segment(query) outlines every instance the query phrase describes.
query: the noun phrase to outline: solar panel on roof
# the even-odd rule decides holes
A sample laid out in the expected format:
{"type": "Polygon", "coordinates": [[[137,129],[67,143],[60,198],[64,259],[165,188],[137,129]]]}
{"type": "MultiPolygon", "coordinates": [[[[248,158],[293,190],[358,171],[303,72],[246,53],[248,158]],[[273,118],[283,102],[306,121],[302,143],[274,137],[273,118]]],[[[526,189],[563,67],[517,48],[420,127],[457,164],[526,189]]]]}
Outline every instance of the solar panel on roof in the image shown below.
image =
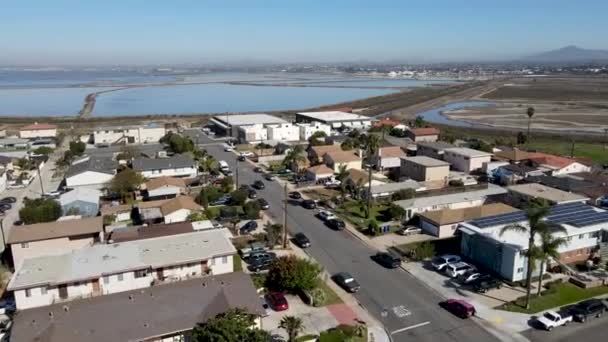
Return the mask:
{"type": "Polygon", "coordinates": [[[600,213],[595,213],[595,215],[588,216],[579,218],[574,218],[571,220],[566,223],[568,223],[575,226],[580,227],[601,223],[608,223],[608,213],[606,212],[602,212],[600,213]]]}

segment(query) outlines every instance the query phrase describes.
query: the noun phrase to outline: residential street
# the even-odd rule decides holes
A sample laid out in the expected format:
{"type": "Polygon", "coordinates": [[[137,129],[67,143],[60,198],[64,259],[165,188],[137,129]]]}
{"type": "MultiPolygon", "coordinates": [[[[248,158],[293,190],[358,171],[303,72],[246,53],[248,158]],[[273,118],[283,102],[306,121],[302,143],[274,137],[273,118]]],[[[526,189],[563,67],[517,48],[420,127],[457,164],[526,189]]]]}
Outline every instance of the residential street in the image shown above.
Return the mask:
{"type": "Polygon", "coordinates": [[[533,329],[524,332],[523,335],[533,342],[560,342],[583,341],[593,342],[598,341],[605,341],[607,332],[608,316],[604,315],[604,317],[590,320],[583,324],[575,322],[568,325],[568,326],[556,328],[550,332],[541,330],[533,329]]]}
{"type": "MultiPolygon", "coordinates": [[[[386,326],[394,341],[496,341],[495,337],[484,330],[480,325],[476,324],[476,319],[462,320],[439,308],[438,303],[443,299],[402,269],[390,270],[383,268],[369,258],[375,251],[346,231],[337,232],[330,229],[314,216],[314,212],[293,204],[288,205],[287,223],[290,233],[305,232],[313,245],[306,251],[323,265],[330,274],[345,271],[351,273],[361,285],[361,289],[355,296],[362,306],[386,326]]],[[[283,189],[277,181],[269,182],[264,180],[267,188],[258,192],[258,197],[267,199],[270,205],[269,214],[276,222],[283,222],[283,189]]],[[[239,184],[250,184],[255,180],[261,179],[260,175],[253,172],[253,167],[247,162],[241,162],[239,166],[239,184]]],[[[219,160],[226,160],[233,169],[237,158],[233,153],[224,152],[222,144],[204,147],[219,160]]]]}

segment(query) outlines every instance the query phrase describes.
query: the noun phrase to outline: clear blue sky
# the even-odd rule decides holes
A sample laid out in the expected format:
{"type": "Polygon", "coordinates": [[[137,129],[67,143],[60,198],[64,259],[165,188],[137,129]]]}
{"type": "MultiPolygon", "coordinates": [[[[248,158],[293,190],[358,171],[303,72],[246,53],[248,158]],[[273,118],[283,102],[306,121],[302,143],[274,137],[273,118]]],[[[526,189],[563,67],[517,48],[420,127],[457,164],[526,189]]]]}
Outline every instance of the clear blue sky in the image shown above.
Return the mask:
{"type": "Polygon", "coordinates": [[[221,61],[260,60],[276,62],[317,61],[400,60],[411,61],[480,60],[515,57],[574,44],[585,48],[608,49],[607,0],[422,0],[418,1],[358,0],[273,0],[213,1],[191,0],[4,0],[0,6],[0,64],[115,64],[200,63],[221,61]]]}

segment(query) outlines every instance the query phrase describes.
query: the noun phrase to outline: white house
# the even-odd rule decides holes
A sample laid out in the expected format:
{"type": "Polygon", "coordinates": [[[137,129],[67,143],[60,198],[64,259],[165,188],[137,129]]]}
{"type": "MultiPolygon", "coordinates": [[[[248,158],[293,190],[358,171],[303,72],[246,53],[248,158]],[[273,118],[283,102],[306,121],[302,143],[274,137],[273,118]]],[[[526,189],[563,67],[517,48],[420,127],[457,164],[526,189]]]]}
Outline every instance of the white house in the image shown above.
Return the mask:
{"type": "Polygon", "coordinates": [[[328,138],[331,134],[331,128],[329,125],[318,122],[312,122],[310,123],[301,123],[295,124],[299,129],[300,140],[305,141],[309,139],[314,133],[319,132],[324,132],[328,138]]]}
{"type": "Polygon", "coordinates": [[[379,148],[377,153],[373,159],[373,164],[375,164],[377,169],[384,170],[397,169],[401,167],[401,158],[406,157],[406,153],[398,146],[388,146],[379,148]]]}
{"type": "Polygon", "coordinates": [[[166,176],[169,177],[175,177],[192,178],[198,176],[198,165],[196,161],[190,157],[178,154],[168,158],[162,158],[150,159],[144,158],[134,159],[132,163],[133,170],[141,173],[145,178],[154,178],[166,176]]]}
{"type": "Polygon", "coordinates": [[[97,145],[112,144],[120,144],[124,143],[129,144],[133,144],[158,143],[159,141],[166,133],[165,127],[152,123],[142,126],[122,126],[100,127],[94,129],[93,134],[94,143],[97,145]]]}
{"type": "Polygon", "coordinates": [[[299,141],[300,136],[299,127],[295,126],[290,123],[281,123],[279,124],[270,124],[266,125],[268,133],[268,140],[275,141],[299,141]]]}
{"type": "Polygon", "coordinates": [[[450,148],[444,150],[444,160],[450,163],[453,169],[469,173],[469,172],[481,169],[485,163],[489,163],[493,154],[468,148],[450,148]]]}
{"type": "Polygon", "coordinates": [[[96,189],[104,188],[107,183],[113,178],[116,173],[117,163],[113,159],[104,157],[92,157],[88,156],[72,163],[65,176],[66,187],[70,188],[85,187],[96,189]]]}
{"type": "Polygon", "coordinates": [[[569,158],[543,153],[536,152],[534,153],[529,153],[529,159],[537,166],[550,171],[550,174],[554,176],[591,171],[591,167],[569,158]]]}
{"type": "Polygon", "coordinates": [[[19,133],[19,137],[24,139],[47,138],[52,138],[56,137],[57,133],[57,126],[55,125],[35,122],[34,124],[28,125],[20,128],[19,133]]]}
{"type": "Polygon", "coordinates": [[[151,287],[154,283],[177,281],[204,276],[211,274],[216,275],[233,272],[233,256],[237,252],[230,241],[225,229],[218,229],[112,244],[100,244],[76,250],[65,254],[25,259],[15,272],[8,286],[8,290],[14,293],[16,304],[18,310],[49,305],[59,302],[151,287]]]}

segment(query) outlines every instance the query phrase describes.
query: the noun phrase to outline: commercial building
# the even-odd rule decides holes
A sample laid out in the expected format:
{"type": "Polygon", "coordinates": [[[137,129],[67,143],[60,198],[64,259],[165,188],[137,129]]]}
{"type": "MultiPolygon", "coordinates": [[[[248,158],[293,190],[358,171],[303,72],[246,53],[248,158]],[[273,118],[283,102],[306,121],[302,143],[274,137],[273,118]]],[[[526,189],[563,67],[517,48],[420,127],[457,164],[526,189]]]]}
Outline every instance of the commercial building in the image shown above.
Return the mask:
{"type": "Polygon", "coordinates": [[[231,309],[242,309],[258,318],[265,313],[254,285],[249,275],[239,272],[207,277],[202,279],[193,279],[141,289],[80,300],[56,304],[46,307],[22,311],[14,317],[11,334],[11,340],[18,341],[74,342],[141,341],[188,341],[189,333],[195,326],[231,309]]]}
{"type": "Polygon", "coordinates": [[[211,118],[210,123],[215,131],[221,134],[236,137],[238,137],[244,141],[260,141],[258,140],[247,140],[248,137],[243,135],[244,130],[239,129],[251,126],[259,126],[261,131],[265,130],[265,126],[271,124],[286,124],[288,122],[280,118],[266,114],[261,113],[257,114],[245,114],[223,115],[218,115],[211,118]]]}
{"type": "MultiPolygon", "coordinates": [[[[527,263],[525,252],[528,248],[528,235],[512,231],[502,232],[502,228],[508,225],[518,224],[526,227],[528,223],[524,210],[515,212],[477,219],[461,224],[459,229],[461,233],[461,254],[483,267],[496,273],[509,281],[518,281],[525,278],[527,263]]],[[[593,252],[598,251],[603,231],[608,230],[608,212],[582,203],[571,203],[552,207],[546,219],[547,222],[560,225],[566,230],[565,234],[557,232],[552,234],[565,238],[569,243],[558,248],[561,263],[572,263],[587,260],[593,252]]],[[[536,267],[532,275],[538,274],[539,267],[536,267]]],[[[535,244],[540,244],[540,237],[536,238],[535,244]]]]}
{"type": "Polygon", "coordinates": [[[564,191],[536,183],[528,183],[526,184],[518,184],[507,187],[508,193],[507,199],[513,206],[525,206],[530,200],[537,199],[541,199],[547,201],[550,205],[563,204],[575,202],[585,202],[589,200],[587,197],[580,195],[564,191]]]}
{"type": "Polygon", "coordinates": [[[21,310],[36,307],[50,305],[57,302],[104,295],[150,287],[157,282],[176,281],[209,275],[215,275],[233,272],[233,256],[236,251],[223,229],[219,229],[113,244],[100,244],[80,249],[64,254],[25,259],[13,276],[8,286],[8,290],[14,293],[17,309],[21,310]]]}
{"type": "Polygon", "coordinates": [[[444,150],[455,147],[454,145],[444,142],[440,141],[436,141],[424,142],[424,141],[416,144],[417,148],[416,153],[417,156],[425,156],[436,159],[443,160],[444,158],[444,150]]]}
{"type": "Polygon", "coordinates": [[[434,142],[438,140],[440,132],[439,129],[432,127],[426,128],[409,128],[405,131],[406,137],[410,138],[414,142],[434,142]]]}
{"type": "Polygon", "coordinates": [[[198,176],[198,163],[192,158],[185,155],[177,154],[168,158],[157,158],[153,159],[143,158],[133,159],[132,164],[133,170],[141,173],[145,178],[172,177],[192,178],[198,176]]]}
{"type": "Polygon", "coordinates": [[[309,123],[299,123],[295,125],[299,128],[300,141],[307,141],[311,136],[317,132],[323,132],[328,138],[331,134],[331,128],[329,125],[318,122],[313,122],[309,123]]]}
{"type": "Polygon", "coordinates": [[[366,129],[372,126],[372,119],[369,117],[357,114],[335,111],[324,111],[320,112],[306,112],[296,113],[296,123],[306,123],[319,122],[331,126],[331,128],[336,129],[343,127],[362,129],[366,129]]]}
{"type": "Polygon", "coordinates": [[[268,140],[276,142],[285,141],[300,141],[300,128],[289,123],[281,123],[279,124],[268,124],[266,125],[268,140]]]}
{"type": "Polygon", "coordinates": [[[96,145],[136,144],[157,143],[166,133],[164,125],[159,125],[151,122],[150,124],[141,126],[141,125],[118,126],[102,127],[98,127],[93,130],[93,140],[96,145]]]}
{"type": "Polygon", "coordinates": [[[455,170],[466,172],[468,173],[473,171],[482,169],[484,163],[489,163],[493,154],[468,148],[450,148],[445,150],[444,151],[444,160],[450,163],[455,170]]]}
{"type": "Polygon", "coordinates": [[[450,164],[444,161],[424,156],[416,156],[412,157],[401,157],[401,165],[400,176],[410,178],[414,180],[423,182],[430,181],[444,181],[447,185],[447,181],[449,176],[450,164]]]}
{"type": "Polygon", "coordinates": [[[61,206],[63,215],[77,215],[85,217],[91,217],[96,216],[99,212],[99,200],[103,193],[99,190],[81,187],[67,192],[61,195],[60,196],[58,201],[61,206]]]}
{"type": "Polygon", "coordinates": [[[87,156],[72,163],[68,169],[65,176],[66,187],[71,188],[85,187],[95,189],[103,189],[109,181],[115,176],[118,163],[111,158],[90,156],[87,156]]]}
{"type": "Polygon", "coordinates": [[[35,123],[30,125],[24,126],[19,129],[19,137],[25,139],[48,138],[55,138],[57,134],[57,126],[52,124],[40,123],[35,122],[35,123]]]}

